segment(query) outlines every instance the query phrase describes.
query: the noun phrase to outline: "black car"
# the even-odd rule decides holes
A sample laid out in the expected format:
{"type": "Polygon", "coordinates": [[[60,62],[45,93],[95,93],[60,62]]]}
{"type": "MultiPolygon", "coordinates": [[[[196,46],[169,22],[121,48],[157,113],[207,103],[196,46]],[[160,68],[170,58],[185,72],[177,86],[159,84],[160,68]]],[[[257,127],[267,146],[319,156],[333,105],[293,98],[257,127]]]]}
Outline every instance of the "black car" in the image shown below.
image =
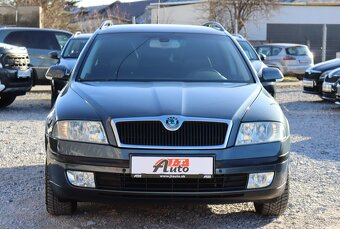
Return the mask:
{"type": "MultiPolygon", "coordinates": [[[[118,25],[99,29],[88,41],[79,58],[68,83],[59,96],[46,121],[46,209],[52,215],[71,214],[76,210],[78,201],[135,201],[139,200],[154,201],[195,201],[209,203],[242,202],[254,202],[256,212],[265,215],[281,215],[287,207],[289,191],[289,169],[290,135],[288,122],[278,103],[263,87],[250,61],[229,33],[202,26],[170,25],[118,25]]],[[[284,75],[276,68],[266,68],[262,70],[263,80],[269,82],[281,80],[284,75]]],[[[69,77],[65,70],[55,71],[54,77],[69,77]]]]}
{"type": "Polygon", "coordinates": [[[328,61],[317,64],[311,68],[307,69],[304,76],[303,81],[303,91],[304,93],[315,94],[322,96],[322,85],[324,80],[329,73],[336,68],[340,68],[340,58],[336,58],[328,61]]]}
{"type": "Polygon", "coordinates": [[[0,108],[6,107],[13,103],[17,96],[24,95],[31,89],[32,85],[32,76],[31,78],[32,71],[30,67],[30,61],[28,53],[26,48],[0,43],[0,108]]]}
{"type": "Polygon", "coordinates": [[[248,58],[251,62],[257,73],[262,84],[267,91],[275,98],[276,94],[276,82],[266,82],[262,80],[262,71],[263,69],[269,67],[263,62],[266,58],[266,56],[262,54],[258,54],[251,44],[242,36],[238,34],[234,34],[233,36],[236,41],[238,42],[248,58]]]}
{"type": "Polygon", "coordinates": [[[340,105],[340,81],[338,81],[336,85],[336,89],[337,87],[336,92],[336,102],[334,102],[338,105],[340,105]]]}
{"type": "Polygon", "coordinates": [[[322,85],[322,98],[326,100],[332,101],[334,102],[336,98],[336,92],[337,90],[336,85],[337,83],[340,79],[340,68],[338,68],[333,70],[326,76],[322,85]]]}
{"type": "Polygon", "coordinates": [[[56,64],[56,60],[49,57],[49,52],[54,51],[61,51],[64,46],[68,40],[72,35],[71,33],[66,31],[53,29],[36,28],[16,27],[4,27],[0,29],[0,42],[18,46],[26,47],[28,51],[30,59],[30,64],[32,68],[33,84],[36,85],[42,85],[51,83],[45,77],[46,72],[51,65],[56,64]]]}
{"type": "Polygon", "coordinates": [[[50,52],[49,55],[51,58],[59,60],[57,64],[50,67],[46,74],[46,78],[51,81],[51,107],[53,106],[60,92],[65,86],[67,83],[67,79],[59,79],[55,77],[53,78],[52,76],[55,69],[60,69],[64,68],[64,71],[70,72],[72,71],[81,52],[83,48],[92,34],[79,34],[77,33],[69,39],[69,40],[66,44],[61,53],[56,51],[50,52]]]}

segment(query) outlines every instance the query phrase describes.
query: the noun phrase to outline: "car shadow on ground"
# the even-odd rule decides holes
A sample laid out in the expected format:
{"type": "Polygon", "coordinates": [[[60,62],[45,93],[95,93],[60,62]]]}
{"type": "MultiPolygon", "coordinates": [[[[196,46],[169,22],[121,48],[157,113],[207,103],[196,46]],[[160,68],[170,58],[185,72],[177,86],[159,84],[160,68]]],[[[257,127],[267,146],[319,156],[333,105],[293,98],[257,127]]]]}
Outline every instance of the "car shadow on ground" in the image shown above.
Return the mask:
{"type": "Polygon", "coordinates": [[[136,203],[130,201],[117,203],[78,203],[78,210],[71,216],[52,216],[47,213],[45,209],[44,174],[44,165],[33,165],[8,168],[0,168],[0,175],[2,178],[0,181],[0,202],[3,206],[0,212],[0,227],[4,226],[10,228],[12,223],[18,228],[29,226],[29,220],[33,220],[34,228],[53,228],[62,225],[67,226],[67,228],[79,227],[84,228],[111,228],[119,224],[118,228],[212,228],[210,226],[224,228],[249,228],[262,227],[272,222],[277,218],[269,217],[264,217],[256,214],[251,203],[227,205],[187,204],[176,204],[136,203]],[[20,217],[20,221],[16,220],[20,217]]]}

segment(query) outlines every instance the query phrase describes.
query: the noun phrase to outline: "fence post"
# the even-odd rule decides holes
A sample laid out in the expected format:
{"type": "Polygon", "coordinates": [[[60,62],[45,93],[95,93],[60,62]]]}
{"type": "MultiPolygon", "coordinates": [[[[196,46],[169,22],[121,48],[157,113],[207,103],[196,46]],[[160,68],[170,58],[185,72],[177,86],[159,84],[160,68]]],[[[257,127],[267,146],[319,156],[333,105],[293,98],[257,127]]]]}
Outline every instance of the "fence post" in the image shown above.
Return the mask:
{"type": "Polygon", "coordinates": [[[327,41],[327,25],[325,24],[324,23],[323,28],[322,44],[322,62],[326,61],[327,41]]]}

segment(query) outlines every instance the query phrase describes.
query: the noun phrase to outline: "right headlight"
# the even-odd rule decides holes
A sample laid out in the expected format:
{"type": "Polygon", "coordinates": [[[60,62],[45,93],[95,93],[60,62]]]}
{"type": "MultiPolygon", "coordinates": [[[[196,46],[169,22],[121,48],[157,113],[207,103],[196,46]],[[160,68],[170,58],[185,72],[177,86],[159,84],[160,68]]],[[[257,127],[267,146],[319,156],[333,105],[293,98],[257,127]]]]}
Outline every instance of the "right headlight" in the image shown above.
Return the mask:
{"type": "Polygon", "coordinates": [[[52,133],[52,137],[56,138],[56,139],[73,141],[93,143],[102,144],[108,144],[107,138],[103,127],[101,122],[95,121],[85,121],[71,120],[66,121],[57,121],[53,129],[52,133]]]}
{"type": "Polygon", "coordinates": [[[242,145],[262,143],[267,143],[272,142],[281,141],[288,137],[288,134],[286,129],[282,123],[278,122],[250,122],[248,123],[242,123],[239,130],[236,142],[236,145],[242,145]]]}

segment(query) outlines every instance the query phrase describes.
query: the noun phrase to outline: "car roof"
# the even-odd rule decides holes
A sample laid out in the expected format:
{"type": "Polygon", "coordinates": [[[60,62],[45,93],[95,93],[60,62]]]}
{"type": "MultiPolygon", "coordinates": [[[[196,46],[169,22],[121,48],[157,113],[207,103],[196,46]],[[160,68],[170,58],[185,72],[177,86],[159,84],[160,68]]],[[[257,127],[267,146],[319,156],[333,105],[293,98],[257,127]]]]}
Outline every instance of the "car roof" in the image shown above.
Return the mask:
{"type": "Polygon", "coordinates": [[[307,46],[302,44],[286,43],[269,43],[267,44],[257,45],[256,47],[268,46],[272,46],[287,47],[302,46],[307,46]]]}
{"type": "Polygon", "coordinates": [[[221,31],[208,27],[204,26],[184,25],[175,25],[153,24],[145,24],[141,25],[132,24],[128,25],[114,25],[98,31],[99,34],[115,33],[142,32],[155,32],[153,33],[162,32],[166,32],[187,33],[207,34],[216,35],[225,35],[229,34],[225,31],[221,31]]]}
{"type": "Polygon", "coordinates": [[[78,34],[71,37],[70,39],[88,39],[89,38],[94,34],[90,33],[86,33],[82,34],[78,34]]]}
{"type": "Polygon", "coordinates": [[[59,32],[71,34],[69,31],[62,30],[56,29],[43,28],[29,27],[4,27],[0,28],[0,30],[19,31],[44,31],[59,32]]]}

